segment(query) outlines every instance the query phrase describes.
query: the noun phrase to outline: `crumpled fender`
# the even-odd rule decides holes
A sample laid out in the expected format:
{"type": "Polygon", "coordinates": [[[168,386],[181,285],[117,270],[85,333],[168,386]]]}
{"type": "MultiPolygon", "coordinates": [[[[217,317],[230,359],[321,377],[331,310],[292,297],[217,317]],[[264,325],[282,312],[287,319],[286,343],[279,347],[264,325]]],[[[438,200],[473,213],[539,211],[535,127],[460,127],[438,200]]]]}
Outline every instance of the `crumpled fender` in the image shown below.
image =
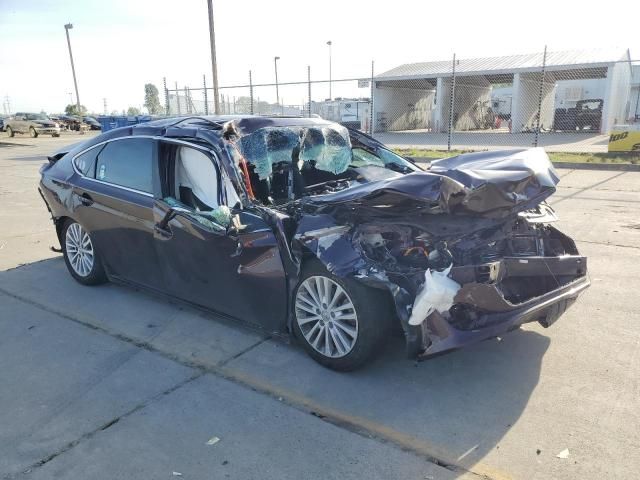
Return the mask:
{"type": "Polygon", "coordinates": [[[407,346],[407,354],[409,358],[415,358],[420,352],[422,344],[422,328],[409,325],[410,310],[415,298],[403,284],[408,282],[406,278],[391,278],[386,272],[365,260],[352,241],[350,233],[351,227],[338,224],[332,216],[325,214],[303,216],[294,235],[291,243],[294,256],[301,260],[306,252],[314,255],[333,274],[340,277],[348,276],[370,287],[388,291],[393,299],[395,310],[404,332],[407,346]]]}

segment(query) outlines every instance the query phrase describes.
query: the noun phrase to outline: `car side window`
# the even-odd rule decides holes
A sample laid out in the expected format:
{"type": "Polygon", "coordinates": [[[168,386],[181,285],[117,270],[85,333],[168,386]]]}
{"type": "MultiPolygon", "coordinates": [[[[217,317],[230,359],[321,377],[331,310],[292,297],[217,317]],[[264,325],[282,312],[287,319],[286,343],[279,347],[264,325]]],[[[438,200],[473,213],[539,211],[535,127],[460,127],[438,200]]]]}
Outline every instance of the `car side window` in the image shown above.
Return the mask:
{"type": "Polygon", "coordinates": [[[97,155],[95,170],[95,178],[98,180],[125,187],[148,193],[153,193],[153,166],[154,144],[153,140],[142,138],[131,138],[107,143],[97,155]]]}
{"type": "Polygon", "coordinates": [[[85,177],[95,178],[96,166],[96,161],[98,155],[104,147],[104,146],[95,147],[76,157],[74,161],[77,168],[85,177]]]}

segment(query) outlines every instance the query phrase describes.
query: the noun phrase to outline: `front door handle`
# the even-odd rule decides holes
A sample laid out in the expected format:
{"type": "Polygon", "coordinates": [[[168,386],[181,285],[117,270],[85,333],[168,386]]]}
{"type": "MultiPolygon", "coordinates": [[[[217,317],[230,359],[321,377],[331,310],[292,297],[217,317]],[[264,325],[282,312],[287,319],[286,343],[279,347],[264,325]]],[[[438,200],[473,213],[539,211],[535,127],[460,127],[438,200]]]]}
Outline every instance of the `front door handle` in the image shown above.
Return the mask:
{"type": "Polygon", "coordinates": [[[168,239],[172,237],[173,233],[172,232],[168,226],[163,228],[160,224],[155,224],[154,227],[154,231],[155,235],[160,237],[164,239],[168,239]]]}
{"type": "Polygon", "coordinates": [[[79,196],[80,201],[83,205],[88,206],[92,205],[94,203],[93,200],[89,194],[85,193],[83,193],[83,194],[79,196]]]}

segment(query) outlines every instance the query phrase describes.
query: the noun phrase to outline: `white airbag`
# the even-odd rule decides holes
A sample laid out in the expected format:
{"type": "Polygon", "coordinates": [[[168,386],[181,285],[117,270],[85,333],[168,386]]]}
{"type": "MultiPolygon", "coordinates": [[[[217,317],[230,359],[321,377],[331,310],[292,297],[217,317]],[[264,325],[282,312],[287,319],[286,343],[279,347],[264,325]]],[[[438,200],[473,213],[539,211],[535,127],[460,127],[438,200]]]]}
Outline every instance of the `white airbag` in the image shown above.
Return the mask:
{"type": "Polygon", "coordinates": [[[179,153],[179,161],[176,179],[178,186],[183,186],[191,189],[194,195],[201,201],[212,209],[218,206],[218,196],[217,173],[212,160],[205,154],[195,149],[191,148],[181,147],[179,153]]]}
{"type": "Polygon", "coordinates": [[[448,311],[453,304],[453,300],[457,291],[462,287],[448,276],[452,266],[450,266],[442,272],[435,271],[434,273],[430,268],[425,271],[425,282],[416,296],[408,324],[416,326],[421,324],[432,312],[437,311],[441,313],[448,311]]]}

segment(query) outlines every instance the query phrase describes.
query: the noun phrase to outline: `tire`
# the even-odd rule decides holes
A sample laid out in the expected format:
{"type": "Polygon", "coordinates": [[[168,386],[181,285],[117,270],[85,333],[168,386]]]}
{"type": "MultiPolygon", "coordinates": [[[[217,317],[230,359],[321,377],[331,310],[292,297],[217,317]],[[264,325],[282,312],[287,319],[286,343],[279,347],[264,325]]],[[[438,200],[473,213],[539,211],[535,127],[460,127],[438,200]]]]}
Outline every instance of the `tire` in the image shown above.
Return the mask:
{"type": "Polygon", "coordinates": [[[60,134],[58,133],[54,133],[53,132],[52,137],[57,138],[55,137],[60,137],[60,134]]]}
{"type": "Polygon", "coordinates": [[[7,126],[6,129],[6,131],[9,137],[15,137],[15,133],[11,127],[7,126]]]}
{"type": "Polygon", "coordinates": [[[388,297],[378,290],[365,286],[350,278],[341,278],[333,275],[319,262],[307,263],[303,268],[299,283],[295,290],[293,306],[294,312],[294,333],[309,355],[321,365],[337,371],[351,371],[360,367],[368,361],[376,351],[389,329],[390,311],[388,297]],[[326,299],[323,303],[321,296],[326,291],[326,299]]]}
{"type": "Polygon", "coordinates": [[[65,263],[70,273],[75,280],[84,285],[98,285],[106,282],[107,278],[99,255],[95,248],[88,232],[77,222],[71,219],[67,219],[61,231],[61,242],[65,263]],[[78,252],[78,246],[81,242],[82,246],[79,253],[74,256],[74,252],[78,252]]]}
{"type": "Polygon", "coordinates": [[[38,136],[38,134],[36,130],[32,127],[29,128],[29,133],[32,139],[33,138],[37,138],[38,136]]]}

